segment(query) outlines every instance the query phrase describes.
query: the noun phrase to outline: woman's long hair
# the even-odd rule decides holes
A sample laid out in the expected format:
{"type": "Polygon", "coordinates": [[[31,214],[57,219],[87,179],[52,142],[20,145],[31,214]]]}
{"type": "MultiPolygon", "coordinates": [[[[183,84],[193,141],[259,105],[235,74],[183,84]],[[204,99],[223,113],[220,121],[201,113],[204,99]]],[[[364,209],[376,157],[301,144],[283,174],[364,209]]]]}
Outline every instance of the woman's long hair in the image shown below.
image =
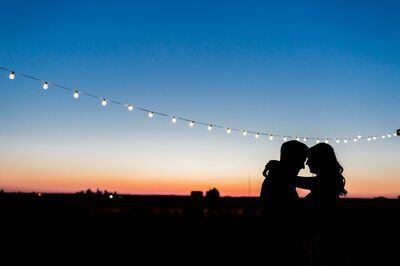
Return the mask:
{"type": "Polygon", "coordinates": [[[343,168],[338,161],[336,155],[332,146],[326,143],[319,143],[309,148],[308,152],[308,156],[313,159],[313,160],[318,166],[319,174],[332,178],[336,178],[336,188],[339,195],[346,195],[347,193],[345,186],[345,179],[342,174],[343,172],[343,168]]]}

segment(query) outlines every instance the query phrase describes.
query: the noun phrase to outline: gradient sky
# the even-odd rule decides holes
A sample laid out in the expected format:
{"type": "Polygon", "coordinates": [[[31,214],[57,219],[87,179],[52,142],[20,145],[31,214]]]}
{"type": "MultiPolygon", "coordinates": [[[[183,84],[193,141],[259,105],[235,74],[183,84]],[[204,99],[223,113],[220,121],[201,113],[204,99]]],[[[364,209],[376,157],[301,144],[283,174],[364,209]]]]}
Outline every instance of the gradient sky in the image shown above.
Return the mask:
{"type": "MultiPolygon", "coordinates": [[[[6,1],[0,0],[0,66],[94,94],[161,112],[226,126],[282,135],[337,138],[392,133],[399,127],[400,77],[400,1],[237,1],[113,1],[6,1]]],[[[250,135],[243,137],[237,132],[227,135],[224,130],[215,128],[210,133],[205,126],[197,125],[193,128],[181,121],[173,125],[168,118],[157,116],[151,119],[138,110],[130,112],[120,106],[111,104],[103,108],[96,99],[83,96],[76,101],[68,91],[52,87],[44,91],[37,82],[17,76],[13,81],[8,79],[8,72],[0,70],[0,87],[2,94],[0,109],[0,188],[10,191],[72,192],[90,188],[134,194],[165,194],[188,195],[193,190],[207,190],[215,186],[223,196],[258,196],[263,177],[261,173],[267,160],[279,158],[280,139],[269,140],[265,137],[257,139],[250,135]]],[[[400,136],[384,140],[343,144],[333,144],[347,180],[348,197],[397,197],[400,193],[400,136]]],[[[301,174],[310,175],[305,169],[301,174]]]]}

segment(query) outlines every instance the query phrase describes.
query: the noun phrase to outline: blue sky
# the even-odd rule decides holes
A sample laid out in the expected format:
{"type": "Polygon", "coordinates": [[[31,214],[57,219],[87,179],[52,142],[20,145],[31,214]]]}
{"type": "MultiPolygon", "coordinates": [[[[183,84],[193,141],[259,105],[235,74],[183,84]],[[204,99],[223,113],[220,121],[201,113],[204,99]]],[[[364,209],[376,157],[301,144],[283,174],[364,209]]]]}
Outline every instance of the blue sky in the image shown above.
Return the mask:
{"type": "MultiPolygon", "coordinates": [[[[0,65],[24,73],[98,95],[130,103],[153,110],[226,126],[282,135],[338,138],[389,133],[400,127],[397,116],[400,99],[400,64],[399,3],[395,1],[216,1],[134,1],[130,3],[114,1],[1,1],[0,31],[0,65]]],[[[4,100],[0,107],[1,136],[0,147],[7,152],[0,157],[1,175],[6,177],[0,186],[12,189],[74,190],[79,187],[98,186],[136,193],[143,177],[157,185],[160,173],[165,173],[165,190],[144,185],[146,193],[189,193],[192,188],[206,189],[210,186],[222,187],[222,194],[236,195],[248,190],[243,188],[235,190],[235,186],[247,187],[249,176],[253,181],[252,193],[257,194],[261,171],[265,162],[278,156],[280,141],[255,140],[250,136],[228,136],[221,130],[214,129],[212,133],[199,126],[191,129],[181,123],[172,126],[168,119],[159,117],[149,120],[143,112],[130,113],[117,106],[102,108],[96,100],[82,97],[76,102],[64,91],[54,88],[44,92],[35,82],[17,77],[13,82],[7,79],[8,73],[1,71],[0,86],[4,100]],[[76,173],[76,185],[66,184],[65,177],[31,178],[31,186],[22,177],[35,170],[54,169],[54,173],[66,173],[65,162],[75,169],[86,169],[76,173]],[[114,175],[122,176],[136,185],[129,189],[115,184],[114,175]],[[108,172],[108,177],[97,178],[98,172],[108,172]],[[17,171],[14,164],[23,166],[24,170],[17,171]],[[43,156],[43,161],[32,163],[38,157],[43,156]],[[182,190],[173,188],[178,183],[182,190]]],[[[382,195],[395,196],[400,189],[399,168],[394,161],[399,145],[399,138],[373,143],[358,143],[335,147],[348,173],[349,191],[357,195],[382,195]]]]}

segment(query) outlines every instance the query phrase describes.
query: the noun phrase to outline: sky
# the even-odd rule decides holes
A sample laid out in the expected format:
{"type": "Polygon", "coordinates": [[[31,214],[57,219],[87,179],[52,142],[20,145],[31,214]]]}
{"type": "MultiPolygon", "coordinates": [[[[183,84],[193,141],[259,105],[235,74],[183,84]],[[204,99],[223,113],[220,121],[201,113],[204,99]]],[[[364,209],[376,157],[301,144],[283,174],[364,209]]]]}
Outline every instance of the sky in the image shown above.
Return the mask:
{"type": "MultiPolygon", "coordinates": [[[[393,134],[399,127],[398,108],[400,100],[400,1],[129,1],[0,1],[0,66],[17,72],[14,80],[8,79],[9,71],[0,70],[0,87],[2,94],[0,109],[0,188],[6,191],[73,192],[89,189],[98,189],[133,194],[189,195],[194,190],[206,191],[215,187],[224,196],[259,196],[264,166],[270,159],[278,159],[283,136],[329,139],[344,170],[348,197],[397,197],[400,193],[400,165],[399,161],[400,137],[381,139],[382,134],[393,134]],[[210,132],[206,126],[196,123],[192,129],[186,121],[178,120],[176,124],[171,123],[170,117],[155,115],[152,119],[139,109],[128,111],[126,107],[111,103],[103,108],[99,99],[83,95],[75,100],[70,92],[51,85],[55,83],[84,92],[166,114],[210,124],[275,135],[272,141],[262,134],[257,140],[252,133],[245,136],[236,131],[226,135],[225,129],[214,127],[210,132]],[[17,74],[22,73],[50,82],[49,90],[42,90],[42,83],[17,74]],[[366,142],[366,136],[379,136],[376,141],[366,142]],[[347,144],[333,142],[337,138],[350,140],[347,144]],[[351,139],[359,135],[363,138],[355,144],[351,139]]],[[[305,176],[311,175],[306,168],[299,173],[305,176]]],[[[315,140],[309,139],[307,146],[315,145],[315,140]]],[[[308,192],[299,190],[301,197],[308,192]]]]}

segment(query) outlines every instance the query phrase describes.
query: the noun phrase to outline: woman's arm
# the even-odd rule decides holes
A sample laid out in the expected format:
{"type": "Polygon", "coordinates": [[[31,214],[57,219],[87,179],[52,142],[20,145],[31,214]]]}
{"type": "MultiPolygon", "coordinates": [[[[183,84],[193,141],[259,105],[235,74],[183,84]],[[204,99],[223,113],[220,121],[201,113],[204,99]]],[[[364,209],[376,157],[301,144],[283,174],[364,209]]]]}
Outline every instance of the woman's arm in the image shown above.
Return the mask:
{"type": "Polygon", "coordinates": [[[295,179],[295,186],[299,188],[310,190],[314,187],[316,182],[315,177],[309,177],[297,176],[295,179]]]}

